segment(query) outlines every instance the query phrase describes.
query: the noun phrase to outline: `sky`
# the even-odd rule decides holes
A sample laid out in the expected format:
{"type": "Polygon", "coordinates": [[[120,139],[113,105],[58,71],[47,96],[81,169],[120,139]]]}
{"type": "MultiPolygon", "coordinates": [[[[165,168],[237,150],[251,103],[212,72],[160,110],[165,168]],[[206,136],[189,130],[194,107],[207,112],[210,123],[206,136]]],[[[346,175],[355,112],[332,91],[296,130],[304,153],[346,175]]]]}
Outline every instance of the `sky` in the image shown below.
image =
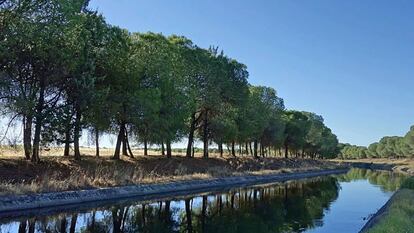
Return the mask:
{"type": "Polygon", "coordinates": [[[176,34],[185,36],[201,47],[218,46],[229,56],[247,65],[250,74],[249,82],[254,85],[263,85],[273,87],[284,100],[287,108],[314,112],[323,116],[326,123],[338,137],[340,141],[360,145],[368,145],[384,136],[395,135],[404,135],[414,123],[414,0],[346,0],[308,0],[206,0],[202,1],[186,0],[173,1],[167,0],[92,0],[89,7],[102,13],[108,23],[127,29],[132,32],[157,32],[167,35],[176,34]]]}

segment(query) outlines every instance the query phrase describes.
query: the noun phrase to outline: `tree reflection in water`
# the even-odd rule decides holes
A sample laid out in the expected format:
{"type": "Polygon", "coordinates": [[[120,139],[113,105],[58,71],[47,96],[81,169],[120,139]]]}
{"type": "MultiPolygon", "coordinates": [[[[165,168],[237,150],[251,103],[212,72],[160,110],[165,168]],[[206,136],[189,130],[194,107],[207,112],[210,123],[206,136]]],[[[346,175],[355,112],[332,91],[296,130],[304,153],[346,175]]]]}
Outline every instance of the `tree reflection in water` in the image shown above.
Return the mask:
{"type": "Polygon", "coordinates": [[[111,207],[104,207],[81,213],[68,213],[45,217],[38,217],[16,221],[18,233],[29,232],[112,232],[118,233],[125,232],[157,232],[161,233],[172,232],[211,232],[215,233],[222,232],[299,232],[319,226],[323,223],[324,212],[329,209],[331,203],[337,199],[340,187],[339,181],[344,182],[361,179],[366,179],[375,185],[379,185],[385,190],[396,190],[405,177],[389,172],[377,172],[360,169],[354,169],[344,175],[317,178],[301,181],[294,181],[281,184],[235,189],[225,193],[203,195],[195,197],[188,197],[181,200],[170,200],[130,205],[115,205],[111,207]]]}

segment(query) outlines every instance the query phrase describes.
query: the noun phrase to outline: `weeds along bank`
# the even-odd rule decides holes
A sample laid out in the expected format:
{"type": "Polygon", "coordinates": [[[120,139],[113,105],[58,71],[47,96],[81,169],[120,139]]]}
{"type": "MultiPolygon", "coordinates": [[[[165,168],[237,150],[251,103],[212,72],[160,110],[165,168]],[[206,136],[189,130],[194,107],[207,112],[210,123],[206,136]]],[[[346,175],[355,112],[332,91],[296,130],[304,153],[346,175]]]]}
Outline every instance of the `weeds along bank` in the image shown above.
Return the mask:
{"type": "Polygon", "coordinates": [[[206,159],[198,157],[190,159],[183,157],[166,158],[161,156],[151,156],[114,160],[109,157],[96,158],[91,156],[86,156],[80,161],[63,157],[51,156],[45,156],[41,163],[34,164],[21,158],[0,158],[0,194],[16,194],[71,190],[148,183],[160,183],[169,181],[203,179],[241,175],[254,174],[288,173],[301,171],[334,169],[339,167],[333,162],[304,159],[261,158],[257,159],[249,158],[212,158],[206,159]]]}

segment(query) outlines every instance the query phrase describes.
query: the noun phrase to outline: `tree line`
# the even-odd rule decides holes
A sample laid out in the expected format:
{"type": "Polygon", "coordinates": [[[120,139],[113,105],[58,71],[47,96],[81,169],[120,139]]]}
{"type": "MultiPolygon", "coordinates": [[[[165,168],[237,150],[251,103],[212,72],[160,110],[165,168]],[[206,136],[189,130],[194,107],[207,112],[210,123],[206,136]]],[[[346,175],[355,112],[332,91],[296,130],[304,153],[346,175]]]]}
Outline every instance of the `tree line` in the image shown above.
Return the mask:
{"type": "Polygon", "coordinates": [[[339,144],[340,152],[339,157],[346,159],[371,158],[412,158],[414,155],[414,126],[412,126],[408,132],[403,137],[397,136],[388,136],[381,138],[379,142],[372,143],[368,147],[362,146],[358,146],[347,144],[339,144]]]}
{"type": "Polygon", "coordinates": [[[326,158],[335,156],[338,152],[338,139],[325,124],[322,117],[313,113],[285,109],[284,102],[273,88],[262,86],[254,86],[248,83],[249,74],[245,65],[229,57],[216,47],[201,48],[184,36],[166,36],[155,33],[135,33],[108,24],[99,12],[89,9],[86,0],[5,0],[0,2],[0,111],[12,121],[20,121],[23,129],[23,144],[25,157],[34,162],[40,161],[40,147],[51,144],[64,146],[64,155],[68,156],[72,144],[75,159],[81,159],[80,136],[87,130],[94,135],[97,156],[99,156],[99,138],[104,134],[116,134],[117,138],[113,158],[118,159],[122,156],[133,157],[131,143],[141,143],[147,156],[148,145],[160,145],[165,156],[172,157],[171,143],[187,140],[186,157],[194,157],[194,140],[203,141],[203,157],[209,157],[209,146],[215,143],[221,156],[227,150],[230,155],[272,156],[326,158]]]}

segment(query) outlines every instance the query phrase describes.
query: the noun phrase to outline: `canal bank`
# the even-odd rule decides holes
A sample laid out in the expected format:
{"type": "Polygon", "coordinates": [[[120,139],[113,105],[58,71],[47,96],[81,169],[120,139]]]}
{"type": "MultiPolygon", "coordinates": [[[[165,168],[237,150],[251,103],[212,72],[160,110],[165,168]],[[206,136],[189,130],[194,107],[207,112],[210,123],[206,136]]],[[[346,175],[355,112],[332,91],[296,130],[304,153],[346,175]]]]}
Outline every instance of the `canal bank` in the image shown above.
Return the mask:
{"type": "Polygon", "coordinates": [[[280,233],[285,232],[302,232],[311,233],[334,232],[341,233],[358,232],[364,225],[369,217],[385,204],[399,187],[404,180],[403,176],[386,171],[378,171],[354,168],[345,173],[333,175],[324,175],[310,178],[253,185],[239,185],[232,188],[219,188],[213,191],[200,191],[193,194],[180,194],[146,199],[133,197],[102,202],[89,202],[80,204],[22,211],[20,216],[6,216],[0,218],[0,232],[25,232],[19,229],[35,229],[39,232],[69,232],[69,225],[74,232],[187,232],[188,228],[195,232],[233,232],[237,233],[264,232],[280,233]]]}
{"type": "Polygon", "coordinates": [[[57,208],[60,206],[80,204],[91,202],[104,201],[133,197],[138,200],[142,200],[151,199],[155,197],[182,195],[189,193],[208,191],[219,188],[225,188],[261,184],[272,182],[279,182],[329,175],[346,173],[349,169],[333,169],[329,170],[322,170],[293,173],[280,174],[256,175],[228,177],[204,180],[198,180],[174,182],[162,184],[136,185],[117,187],[84,190],[21,195],[14,195],[4,196],[0,198],[0,217],[9,216],[26,210],[52,207],[57,208]]]}
{"type": "Polygon", "coordinates": [[[414,232],[414,177],[410,177],[403,183],[401,187],[389,200],[378,212],[374,214],[361,230],[360,233],[375,233],[402,232],[414,232]]]}

